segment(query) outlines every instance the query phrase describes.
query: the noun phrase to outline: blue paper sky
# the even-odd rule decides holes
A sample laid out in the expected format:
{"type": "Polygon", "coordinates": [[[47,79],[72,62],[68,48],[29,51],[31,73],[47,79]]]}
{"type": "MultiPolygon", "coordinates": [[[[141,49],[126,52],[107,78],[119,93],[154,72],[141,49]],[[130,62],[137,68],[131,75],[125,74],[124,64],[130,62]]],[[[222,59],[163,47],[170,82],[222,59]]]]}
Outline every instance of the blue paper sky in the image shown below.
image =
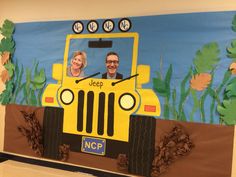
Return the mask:
{"type": "MultiPolygon", "coordinates": [[[[162,71],[164,75],[171,63],[173,66],[173,76],[171,82],[171,89],[176,88],[178,93],[180,84],[193,62],[197,50],[201,49],[203,45],[212,42],[217,42],[220,48],[220,56],[221,60],[219,65],[216,70],[214,85],[218,85],[222,80],[223,75],[231,62],[231,60],[226,57],[226,47],[230,46],[230,43],[232,39],[236,38],[236,34],[231,30],[232,20],[236,12],[213,12],[209,13],[196,13],[186,14],[164,15],[137,17],[131,17],[132,27],[130,31],[139,33],[139,47],[138,64],[147,64],[151,66],[151,81],[143,87],[148,88],[153,88],[152,78],[156,76],[156,71],[162,71]],[[161,59],[162,57],[162,68],[160,67],[161,59]]],[[[32,67],[33,60],[39,61],[39,68],[45,68],[48,82],[52,82],[51,77],[51,67],[53,63],[62,63],[63,59],[66,35],[69,34],[73,34],[72,27],[73,21],[58,21],[54,22],[44,22],[22,23],[17,23],[14,38],[16,45],[16,50],[14,56],[14,60],[16,59],[26,67],[32,67]]],[[[104,33],[101,27],[104,19],[98,19],[99,29],[96,33],[104,33]]],[[[113,19],[115,23],[115,29],[112,33],[119,32],[118,25],[120,19],[113,19]]],[[[127,67],[124,65],[120,67],[120,73],[127,73],[127,67]]],[[[124,49],[121,55],[121,60],[130,54],[124,49]]],[[[193,103],[189,100],[189,104],[185,105],[187,110],[191,108],[193,103]]],[[[100,68],[105,64],[99,62],[100,68]]],[[[199,121],[198,114],[194,120],[199,121]]],[[[86,25],[88,21],[81,21],[86,25]]],[[[93,62],[88,62],[92,67],[93,62]]],[[[82,33],[88,33],[86,29],[82,33]]],[[[162,97],[160,102],[163,102],[162,97]]]]}

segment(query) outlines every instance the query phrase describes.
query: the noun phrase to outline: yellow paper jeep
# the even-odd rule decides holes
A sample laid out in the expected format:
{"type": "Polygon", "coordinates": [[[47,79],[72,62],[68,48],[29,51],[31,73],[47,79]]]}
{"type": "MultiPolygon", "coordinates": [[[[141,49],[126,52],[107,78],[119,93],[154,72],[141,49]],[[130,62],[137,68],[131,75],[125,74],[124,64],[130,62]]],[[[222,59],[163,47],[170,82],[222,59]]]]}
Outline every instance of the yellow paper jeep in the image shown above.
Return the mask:
{"type": "Polygon", "coordinates": [[[64,60],[63,64],[53,64],[52,73],[52,77],[57,83],[48,84],[44,92],[42,99],[42,103],[45,107],[44,120],[44,157],[58,159],[60,145],[65,144],[70,145],[70,151],[89,153],[113,158],[117,158],[119,154],[126,154],[129,159],[129,168],[132,172],[136,173],[133,166],[140,156],[143,160],[152,158],[154,152],[155,120],[154,116],[160,116],[160,104],[158,98],[152,89],[143,89],[142,85],[149,82],[150,74],[150,65],[137,65],[139,37],[138,33],[126,33],[88,34],[73,34],[67,36],[65,45],[64,60]],[[120,50],[119,53],[124,53],[120,60],[124,63],[120,67],[125,73],[123,79],[102,79],[101,76],[104,65],[105,57],[105,53],[108,51],[120,50]],[[88,56],[88,65],[85,71],[88,73],[84,78],[67,76],[67,68],[70,62],[72,51],[82,49],[86,51],[88,56]]]}

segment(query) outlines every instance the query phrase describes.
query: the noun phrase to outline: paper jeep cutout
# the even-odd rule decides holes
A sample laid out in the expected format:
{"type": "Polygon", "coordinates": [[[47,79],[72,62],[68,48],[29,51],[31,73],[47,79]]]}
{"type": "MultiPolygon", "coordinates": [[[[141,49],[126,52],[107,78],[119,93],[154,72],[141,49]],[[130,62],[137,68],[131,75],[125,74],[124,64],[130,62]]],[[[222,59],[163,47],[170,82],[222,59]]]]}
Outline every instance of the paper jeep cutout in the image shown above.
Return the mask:
{"type": "MultiPolygon", "coordinates": [[[[130,130],[130,118],[131,114],[137,114],[149,116],[160,116],[160,105],[159,100],[152,89],[142,89],[142,84],[148,82],[149,78],[149,67],[140,65],[138,70],[137,69],[138,36],[137,33],[115,33],[111,34],[86,34],[68,35],[66,42],[64,60],[63,65],[57,64],[54,65],[52,74],[54,78],[58,79],[58,84],[48,84],[44,92],[42,99],[42,105],[51,112],[46,119],[57,119],[58,114],[56,110],[61,109],[60,114],[63,124],[61,125],[63,134],[76,136],[84,138],[93,137],[103,140],[116,141],[124,144],[129,142],[130,130]],[[73,40],[90,39],[107,39],[111,40],[114,38],[130,38],[133,40],[132,63],[131,71],[129,76],[120,80],[115,80],[96,78],[89,76],[84,78],[68,77],[66,71],[68,60],[70,42],[73,40]],[[140,74],[136,72],[141,70],[140,74]]],[[[56,134],[61,130],[54,130],[56,134]]],[[[108,155],[105,152],[101,155],[108,155]]],[[[78,142],[76,143],[80,144],[83,142],[78,142]]],[[[49,150],[52,148],[47,146],[49,150]]],[[[80,148],[76,150],[80,152],[80,148]]],[[[107,151],[110,149],[106,147],[107,151]]]]}

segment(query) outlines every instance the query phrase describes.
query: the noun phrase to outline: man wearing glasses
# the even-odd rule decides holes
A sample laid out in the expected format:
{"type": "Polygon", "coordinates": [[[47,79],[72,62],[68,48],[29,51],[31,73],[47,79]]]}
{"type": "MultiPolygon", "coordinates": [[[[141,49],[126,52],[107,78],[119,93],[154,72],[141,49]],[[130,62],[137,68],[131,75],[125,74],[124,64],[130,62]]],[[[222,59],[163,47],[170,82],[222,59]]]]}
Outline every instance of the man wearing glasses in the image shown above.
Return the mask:
{"type": "Polygon", "coordinates": [[[107,72],[103,74],[102,73],[102,78],[105,79],[122,79],[123,77],[123,75],[117,72],[117,71],[119,64],[119,57],[117,53],[113,52],[109,52],[108,54],[107,52],[106,58],[106,62],[105,60],[106,64],[107,72]]]}

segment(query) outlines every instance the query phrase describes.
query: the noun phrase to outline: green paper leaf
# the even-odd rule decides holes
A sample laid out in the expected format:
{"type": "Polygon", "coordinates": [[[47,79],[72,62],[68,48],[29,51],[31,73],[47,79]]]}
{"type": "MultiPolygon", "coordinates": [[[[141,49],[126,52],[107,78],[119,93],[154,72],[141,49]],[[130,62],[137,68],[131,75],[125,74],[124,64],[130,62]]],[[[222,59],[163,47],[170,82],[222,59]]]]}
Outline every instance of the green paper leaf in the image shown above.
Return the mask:
{"type": "Polygon", "coordinates": [[[172,65],[171,63],[166,74],[165,81],[168,86],[170,83],[170,81],[172,76],[173,68],[172,70],[172,65]]]}
{"type": "Polygon", "coordinates": [[[217,97],[216,93],[212,88],[208,88],[208,91],[211,97],[215,99],[216,99],[216,95],[217,97]]]}
{"type": "Polygon", "coordinates": [[[14,87],[14,83],[12,81],[8,81],[6,84],[6,88],[0,95],[0,100],[1,104],[5,105],[9,103],[13,92],[14,87]]]}
{"type": "Polygon", "coordinates": [[[198,73],[203,73],[212,71],[217,63],[218,63],[220,59],[219,57],[220,51],[217,43],[215,42],[211,42],[213,43],[209,43],[205,45],[204,45],[202,49],[197,51],[194,60],[194,64],[195,68],[198,73]]]}
{"type": "Polygon", "coordinates": [[[12,54],[14,53],[15,47],[14,49],[15,43],[12,38],[3,38],[1,41],[0,46],[0,50],[1,52],[8,51],[12,54]]]}
{"type": "Polygon", "coordinates": [[[46,77],[45,74],[44,69],[41,69],[39,73],[36,72],[36,75],[34,76],[34,80],[32,81],[31,82],[34,90],[38,89],[42,89],[44,86],[46,81],[46,77]]]}
{"type": "Polygon", "coordinates": [[[43,84],[36,84],[34,85],[36,89],[42,89],[45,85],[45,83],[41,83],[43,84]]]}
{"type": "Polygon", "coordinates": [[[10,101],[10,96],[9,98],[10,93],[7,91],[3,91],[0,96],[0,100],[1,104],[5,105],[9,103],[10,101]]]}
{"type": "Polygon", "coordinates": [[[228,53],[236,54],[236,46],[233,48],[227,48],[228,53]]]}
{"type": "Polygon", "coordinates": [[[172,65],[171,63],[166,74],[165,80],[165,84],[167,96],[168,100],[169,99],[171,94],[170,91],[170,83],[172,75],[173,70],[172,69],[172,65]]]}
{"type": "Polygon", "coordinates": [[[232,22],[232,29],[235,33],[236,31],[236,16],[235,14],[232,22]]]}
{"type": "Polygon", "coordinates": [[[224,122],[225,124],[230,125],[235,125],[236,123],[236,108],[235,110],[236,106],[236,98],[235,98],[228,100],[224,100],[222,106],[217,106],[217,110],[221,116],[221,118],[224,122]]]}
{"type": "Polygon", "coordinates": [[[33,106],[36,106],[37,104],[37,100],[33,89],[32,91],[31,89],[30,94],[30,103],[29,104],[33,106]]]}
{"type": "Polygon", "coordinates": [[[41,69],[39,73],[37,73],[34,77],[33,83],[40,84],[44,83],[46,79],[45,73],[44,70],[45,69],[41,69]]]}
{"type": "Polygon", "coordinates": [[[162,96],[166,96],[167,92],[166,89],[166,85],[164,81],[159,78],[153,78],[153,80],[154,90],[162,96]]]}
{"type": "Polygon", "coordinates": [[[157,78],[160,78],[161,80],[162,76],[161,73],[159,71],[155,72],[157,73],[157,78]]]}
{"type": "Polygon", "coordinates": [[[29,94],[30,89],[29,91],[30,87],[31,79],[31,70],[28,68],[26,68],[26,86],[25,84],[26,95],[26,97],[28,92],[29,94]]]}
{"type": "Polygon", "coordinates": [[[37,63],[35,58],[33,64],[34,62],[34,75],[37,75],[38,73],[38,67],[39,63],[38,61],[37,63]]]}
{"type": "Polygon", "coordinates": [[[28,102],[29,98],[29,90],[30,92],[29,86],[28,88],[26,83],[25,82],[22,86],[23,90],[24,100],[26,103],[27,104],[29,104],[29,100],[28,102]]]}
{"type": "Polygon", "coordinates": [[[7,20],[5,20],[1,29],[0,30],[1,30],[1,34],[5,37],[7,38],[11,38],[14,31],[14,25],[11,21],[7,20]]]}
{"type": "Polygon", "coordinates": [[[234,60],[232,61],[236,61],[236,39],[234,39],[233,41],[232,39],[231,46],[232,47],[228,47],[226,48],[227,52],[227,57],[228,57],[232,59],[234,60]]]}
{"type": "Polygon", "coordinates": [[[8,63],[4,65],[8,72],[10,77],[12,77],[14,73],[15,67],[15,65],[13,63],[9,62],[8,63]]]}
{"type": "Polygon", "coordinates": [[[236,78],[232,78],[234,79],[230,79],[232,80],[228,82],[230,83],[228,83],[226,88],[225,91],[226,95],[228,98],[233,97],[235,96],[236,98],[236,78]]]}
{"type": "Polygon", "coordinates": [[[224,110],[227,110],[223,107],[218,105],[217,107],[217,111],[220,112],[218,113],[223,115],[227,112],[224,110]]]}
{"type": "Polygon", "coordinates": [[[230,100],[223,100],[223,104],[226,109],[228,109],[230,106],[230,100]]]}

